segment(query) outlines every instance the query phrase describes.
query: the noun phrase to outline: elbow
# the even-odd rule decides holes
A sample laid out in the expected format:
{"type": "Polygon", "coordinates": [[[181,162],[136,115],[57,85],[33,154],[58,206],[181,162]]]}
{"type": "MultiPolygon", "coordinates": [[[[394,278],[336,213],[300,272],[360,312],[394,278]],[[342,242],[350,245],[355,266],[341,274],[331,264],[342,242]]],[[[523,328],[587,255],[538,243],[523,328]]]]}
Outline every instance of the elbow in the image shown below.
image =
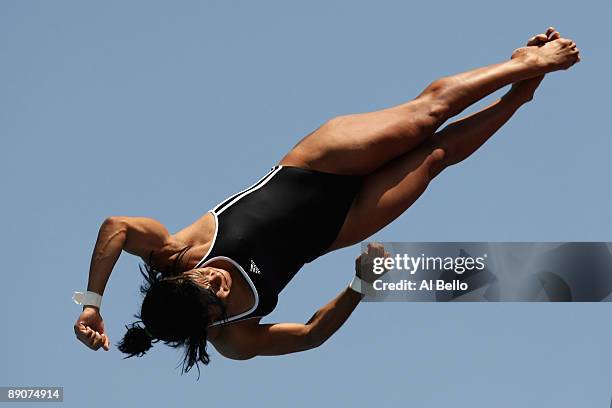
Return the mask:
{"type": "Polygon", "coordinates": [[[127,228],[125,220],[125,218],[120,216],[110,216],[106,218],[102,224],[102,228],[116,230],[124,230],[127,228]]]}
{"type": "Polygon", "coordinates": [[[113,225],[121,223],[121,218],[123,217],[115,216],[109,216],[103,221],[103,225],[113,225]]]}
{"type": "Polygon", "coordinates": [[[311,349],[319,347],[324,344],[328,337],[323,335],[317,330],[313,327],[309,327],[308,330],[306,345],[306,349],[311,349]]]}

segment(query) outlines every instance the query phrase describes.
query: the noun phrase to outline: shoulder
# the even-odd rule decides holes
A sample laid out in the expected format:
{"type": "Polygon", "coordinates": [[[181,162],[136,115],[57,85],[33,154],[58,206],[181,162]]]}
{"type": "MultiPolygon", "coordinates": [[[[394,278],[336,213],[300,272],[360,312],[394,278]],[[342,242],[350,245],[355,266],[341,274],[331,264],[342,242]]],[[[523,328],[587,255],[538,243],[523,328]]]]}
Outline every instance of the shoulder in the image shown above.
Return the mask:
{"type": "Polygon", "coordinates": [[[209,327],[208,340],[220,354],[227,358],[238,360],[245,360],[254,357],[254,351],[250,346],[253,334],[259,325],[260,318],[255,318],[234,322],[224,325],[209,327]]]}
{"type": "Polygon", "coordinates": [[[196,221],[184,228],[178,231],[172,235],[172,238],[182,242],[188,243],[191,245],[201,245],[210,244],[210,243],[215,235],[217,228],[217,224],[216,217],[212,211],[208,211],[196,221]]]}

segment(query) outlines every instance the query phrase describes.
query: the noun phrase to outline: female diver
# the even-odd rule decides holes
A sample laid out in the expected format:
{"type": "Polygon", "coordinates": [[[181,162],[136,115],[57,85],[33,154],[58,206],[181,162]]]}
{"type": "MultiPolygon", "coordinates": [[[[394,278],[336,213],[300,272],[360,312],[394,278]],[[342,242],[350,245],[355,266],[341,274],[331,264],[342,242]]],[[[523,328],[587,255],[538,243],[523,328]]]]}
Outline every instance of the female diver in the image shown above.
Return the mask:
{"type": "MultiPolygon", "coordinates": [[[[357,280],[315,313],[307,323],[284,323],[260,324],[260,319],[275,309],[278,294],[303,265],[328,252],[355,244],[366,239],[403,213],[424,191],[430,181],[445,168],[461,161],[473,153],[505,123],[521,105],[530,101],[546,73],[567,69],[580,60],[578,49],[573,41],[562,37],[552,26],[545,33],[531,37],[526,46],[514,50],[510,60],[435,80],[416,98],[404,104],[373,112],[341,116],[331,119],[303,139],[258,182],[222,202],[192,224],[171,235],[162,224],[150,218],[115,216],[107,218],[101,226],[91,261],[87,292],[75,294],[75,300],[84,307],[74,326],[76,337],[93,350],[108,349],[110,344],[99,309],[101,298],[112,270],[122,250],[142,258],[145,263],[145,284],[140,288],[144,296],[138,322],[132,324],[117,347],[129,357],[144,355],[154,342],[161,341],[173,347],[184,346],[183,373],[201,362],[208,365],[207,341],[211,342],[221,355],[234,359],[248,359],[260,355],[278,355],[307,350],[321,345],[345,322],[362,298],[357,280]],[[509,84],[512,88],[493,104],[436,132],[443,123],[480,99],[509,84]]],[[[381,246],[371,245],[358,261],[385,254],[381,246]]],[[[372,280],[356,261],[357,275],[367,282],[372,280]]]]}

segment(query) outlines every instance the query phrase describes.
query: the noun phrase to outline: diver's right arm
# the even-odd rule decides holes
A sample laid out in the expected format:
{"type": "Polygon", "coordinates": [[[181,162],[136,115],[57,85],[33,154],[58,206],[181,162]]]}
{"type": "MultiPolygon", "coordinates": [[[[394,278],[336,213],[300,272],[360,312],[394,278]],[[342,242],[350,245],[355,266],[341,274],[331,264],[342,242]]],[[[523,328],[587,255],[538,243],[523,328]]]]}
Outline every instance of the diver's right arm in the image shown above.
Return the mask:
{"type": "MultiPolygon", "coordinates": [[[[102,295],[111,274],[112,270],[118,259],[122,250],[147,260],[151,251],[157,251],[161,249],[168,243],[170,235],[165,227],[157,221],[150,218],[140,217],[132,217],[114,216],[106,219],[101,226],[93,252],[90,265],[87,290],[102,295]]],[[[92,349],[96,350],[102,347],[108,351],[110,342],[105,333],[103,320],[97,307],[93,306],[84,306],[81,314],[74,325],[75,334],[79,340],[92,349]]]]}
{"type": "Polygon", "coordinates": [[[93,252],[90,266],[87,290],[102,295],[114,266],[123,250],[146,260],[151,251],[158,251],[166,245],[170,236],[166,228],[159,222],[150,218],[113,216],[106,219],[100,228],[97,240],[93,252]]]}

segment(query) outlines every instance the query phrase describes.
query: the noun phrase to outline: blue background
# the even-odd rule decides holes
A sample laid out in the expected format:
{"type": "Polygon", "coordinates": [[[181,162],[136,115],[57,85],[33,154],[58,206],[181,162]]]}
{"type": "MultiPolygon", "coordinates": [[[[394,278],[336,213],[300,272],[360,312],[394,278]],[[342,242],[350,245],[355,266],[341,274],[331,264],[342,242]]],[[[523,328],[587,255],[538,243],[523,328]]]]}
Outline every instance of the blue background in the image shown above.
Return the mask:
{"type": "MultiPolygon", "coordinates": [[[[283,357],[261,357],[242,362],[224,359],[211,348],[212,362],[196,383],[197,371],[179,376],[180,352],[158,344],[144,358],[124,360],[114,346],[110,352],[92,352],[75,339],[72,326],[81,309],[71,302],[72,291],[85,289],[92,248],[101,222],[109,215],[151,216],[174,232],[195,220],[219,201],[256,181],[302,137],[334,115],[379,109],[412,99],[435,78],[504,60],[529,37],[552,25],[579,44],[583,61],[571,69],[547,76],[534,98],[473,157],[443,173],[409,211],[371,239],[383,241],[610,241],[610,185],[612,141],[608,129],[611,62],[609,36],[610,2],[463,2],[315,1],[304,2],[190,1],[4,1],[0,2],[0,169],[2,200],[0,247],[2,251],[0,385],[64,385],[66,406],[237,406],[341,406],[608,407],[612,392],[610,347],[612,336],[609,304],[467,304],[363,303],[334,337],[318,349],[283,357]]],[[[358,245],[324,257],[303,269],[281,295],[278,308],[265,321],[305,321],[350,281],[358,245]]],[[[111,341],[117,343],[140,304],[138,258],[122,255],[107,286],[102,311],[111,341]]]]}

